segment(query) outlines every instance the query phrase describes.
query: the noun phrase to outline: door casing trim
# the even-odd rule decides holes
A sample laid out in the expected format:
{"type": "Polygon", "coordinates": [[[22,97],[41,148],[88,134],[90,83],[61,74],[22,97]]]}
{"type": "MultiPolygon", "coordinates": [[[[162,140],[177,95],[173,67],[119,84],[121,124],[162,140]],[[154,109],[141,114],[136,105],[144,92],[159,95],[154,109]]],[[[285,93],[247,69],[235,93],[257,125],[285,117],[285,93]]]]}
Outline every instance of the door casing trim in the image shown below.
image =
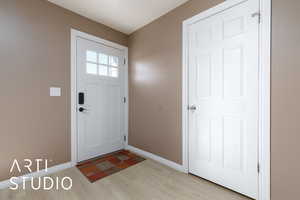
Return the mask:
{"type": "MultiPolygon", "coordinates": [[[[270,121],[271,115],[270,111],[271,101],[270,95],[271,91],[271,10],[272,0],[258,0],[260,4],[260,8],[261,20],[259,30],[260,28],[260,54],[259,63],[260,67],[259,84],[259,159],[260,171],[258,179],[258,200],[270,200],[270,156],[270,121]]],[[[182,152],[183,168],[186,173],[189,173],[188,160],[188,135],[189,131],[188,126],[189,122],[188,115],[188,65],[188,26],[202,19],[206,18],[248,0],[228,0],[195,16],[183,22],[183,31],[182,70],[182,143],[182,152]]]]}
{"type": "Polygon", "coordinates": [[[77,154],[77,148],[78,148],[77,144],[78,140],[77,125],[77,73],[76,59],[77,61],[76,51],[76,38],[78,37],[82,38],[108,46],[114,48],[124,51],[126,62],[124,66],[124,94],[125,98],[126,98],[124,115],[125,125],[125,130],[126,141],[124,141],[124,148],[126,148],[128,144],[128,107],[129,103],[128,92],[128,47],[106,40],[71,28],[71,84],[71,105],[70,109],[71,113],[71,161],[73,165],[76,165],[78,161],[77,154]]]}

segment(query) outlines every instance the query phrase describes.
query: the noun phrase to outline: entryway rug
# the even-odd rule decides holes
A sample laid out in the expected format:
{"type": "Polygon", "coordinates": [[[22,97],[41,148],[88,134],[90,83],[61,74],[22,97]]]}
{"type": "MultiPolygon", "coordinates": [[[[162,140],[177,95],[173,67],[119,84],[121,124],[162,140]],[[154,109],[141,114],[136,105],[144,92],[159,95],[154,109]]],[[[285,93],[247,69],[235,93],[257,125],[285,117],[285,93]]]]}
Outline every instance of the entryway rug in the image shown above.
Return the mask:
{"type": "Polygon", "coordinates": [[[77,165],[77,167],[86,178],[92,183],[98,180],[118,172],[129,167],[141,162],[145,160],[145,159],[132,153],[126,150],[123,150],[109,154],[93,159],[82,162],[77,165]]]}

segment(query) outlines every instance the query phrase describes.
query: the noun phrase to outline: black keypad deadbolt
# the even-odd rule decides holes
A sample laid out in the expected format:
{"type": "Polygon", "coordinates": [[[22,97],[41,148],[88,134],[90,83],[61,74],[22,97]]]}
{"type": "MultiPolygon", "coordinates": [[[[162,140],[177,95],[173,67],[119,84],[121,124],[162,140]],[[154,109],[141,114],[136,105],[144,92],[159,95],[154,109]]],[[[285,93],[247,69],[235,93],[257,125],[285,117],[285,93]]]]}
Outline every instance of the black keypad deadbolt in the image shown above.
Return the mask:
{"type": "Polygon", "coordinates": [[[81,92],[79,94],[78,104],[81,105],[85,104],[84,103],[84,94],[85,93],[81,92]]]}

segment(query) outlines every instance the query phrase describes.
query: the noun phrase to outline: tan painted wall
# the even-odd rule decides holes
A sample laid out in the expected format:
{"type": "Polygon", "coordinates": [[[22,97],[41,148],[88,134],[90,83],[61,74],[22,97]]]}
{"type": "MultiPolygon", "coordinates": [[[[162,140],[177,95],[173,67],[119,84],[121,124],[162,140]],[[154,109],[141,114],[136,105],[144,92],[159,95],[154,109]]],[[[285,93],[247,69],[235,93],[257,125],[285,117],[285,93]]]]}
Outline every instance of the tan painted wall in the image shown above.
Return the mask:
{"type": "Polygon", "coordinates": [[[300,51],[300,0],[273,0],[272,47],[272,65],[271,116],[271,161],[271,165],[272,177],[271,175],[272,200],[290,200],[299,199],[300,161],[300,104],[300,51]]]}
{"type": "Polygon", "coordinates": [[[124,45],[127,45],[128,36],[113,30],[103,25],[94,22],[49,3],[44,0],[0,0],[0,104],[1,105],[0,124],[1,129],[0,136],[0,181],[9,178],[9,168],[13,159],[36,158],[44,158],[53,160],[50,164],[50,166],[70,161],[70,94],[70,28],[75,28],[124,45]],[[62,87],[62,97],[49,97],[49,86],[55,86],[62,87]]]}
{"type": "Polygon", "coordinates": [[[187,19],[201,12],[224,1],[222,0],[191,0],[150,24],[130,35],[129,42],[129,59],[130,65],[129,69],[130,89],[129,144],[136,147],[158,155],[175,162],[182,163],[182,155],[181,113],[182,95],[181,91],[182,61],[182,22],[187,19]]]}

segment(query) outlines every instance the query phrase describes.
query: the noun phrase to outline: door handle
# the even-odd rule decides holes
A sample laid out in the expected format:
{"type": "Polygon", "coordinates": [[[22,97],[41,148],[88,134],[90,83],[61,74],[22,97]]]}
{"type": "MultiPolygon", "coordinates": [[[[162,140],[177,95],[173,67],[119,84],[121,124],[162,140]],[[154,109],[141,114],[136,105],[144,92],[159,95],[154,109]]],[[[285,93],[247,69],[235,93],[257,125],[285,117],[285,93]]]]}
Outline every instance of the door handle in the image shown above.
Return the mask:
{"type": "Polygon", "coordinates": [[[188,110],[193,111],[197,110],[197,106],[195,105],[190,105],[192,106],[188,106],[188,110]]]}
{"type": "Polygon", "coordinates": [[[78,110],[80,111],[78,112],[83,112],[87,110],[88,109],[86,109],[82,107],[81,106],[78,110]]]}

